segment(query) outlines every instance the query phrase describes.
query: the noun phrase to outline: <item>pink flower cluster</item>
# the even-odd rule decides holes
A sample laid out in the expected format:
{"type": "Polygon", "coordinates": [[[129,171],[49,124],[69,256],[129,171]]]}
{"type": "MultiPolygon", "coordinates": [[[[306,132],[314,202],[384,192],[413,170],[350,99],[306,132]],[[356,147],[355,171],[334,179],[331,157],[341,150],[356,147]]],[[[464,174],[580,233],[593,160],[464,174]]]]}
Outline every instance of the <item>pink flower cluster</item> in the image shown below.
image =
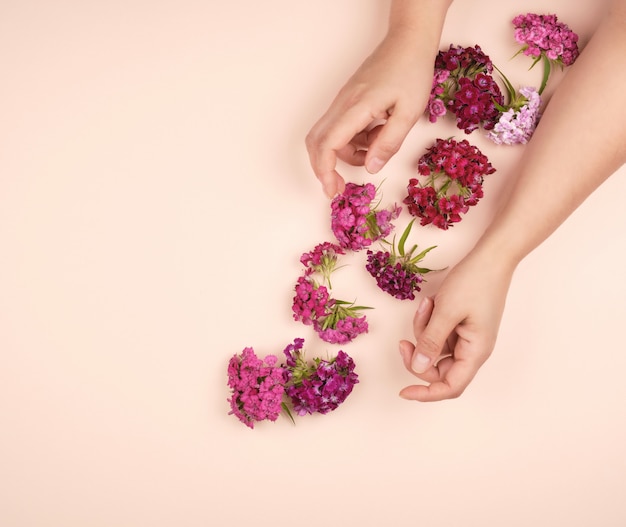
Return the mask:
{"type": "Polygon", "coordinates": [[[294,411],[300,416],[316,413],[325,414],[336,409],[349,396],[358,380],[358,376],[355,372],[355,364],[352,358],[343,351],[339,351],[334,359],[326,360],[318,358],[314,359],[312,364],[307,362],[302,351],[304,339],[295,339],[294,343],[289,345],[284,351],[286,362],[283,376],[285,384],[285,393],[290,398],[294,411]]]}
{"type": "Polygon", "coordinates": [[[435,122],[449,111],[455,113],[457,126],[468,134],[481,126],[487,130],[492,129],[500,113],[498,106],[503,104],[503,97],[499,87],[492,76],[493,65],[490,59],[479,46],[469,47],[452,46],[446,51],[440,51],[436,58],[432,88],[427,110],[430,122],[435,122]]]}
{"type": "Polygon", "coordinates": [[[231,413],[250,428],[254,428],[254,422],[266,420],[275,421],[280,414],[283,395],[285,391],[283,380],[283,368],[276,366],[277,356],[269,355],[263,359],[258,358],[253,349],[248,347],[244,349],[240,355],[234,355],[230,360],[228,366],[228,385],[232,392],[232,396],[228,400],[231,407],[231,413]]]}
{"type": "Polygon", "coordinates": [[[386,237],[393,228],[391,221],[399,216],[401,208],[395,206],[389,209],[378,210],[373,202],[376,197],[376,188],[370,183],[359,185],[348,182],[344,192],[333,199],[331,203],[331,228],[341,247],[355,251],[360,250],[371,245],[373,241],[386,237]]]}
{"type": "Polygon", "coordinates": [[[512,20],[515,30],[514,34],[517,42],[522,45],[521,53],[539,59],[543,54],[549,60],[558,62],[565,66],[572,65],[579,55],[578,43],[578,35],[565,24],[559,22],[556,15],[541,15],[529,13],[525,15],[519,15],[512,20]]]}
{"type": "Polygon", "coordinates": [[[303,253],[300,260],[305,266],[304,274],[298,278],[293,299],[292,308],[294,320],[299,321],[306,325],[312,325],[322,340],[329,343],[342,344],[350,342],[359,335],[368,331],[368,324],[365,316],[359,312],[369,308],[365,306],[356,306],[352,303],[331,298],[329,292],[331,285],[330,277],[336,266],[338,255],[344,254],[343,249],[335,244],[324,242],[316,246],[312,251],[303,253]]]}
{"type": "Polygon", "coordinates": [[[353,359],[340,349],[335,358],[328,360],[316,358],[311,364],[306,361],[303,350],[304,339],[297,338],[283,350],[287,361],[278,367],[276,355],[268,355],[263,359],[259,358],[251,347],[244,349],[241,354],[234,354],[228,365],[228,386],[231,390],[231,396],[228,400],[233,414],[243,423],[250,428],[254,428],[255,423],[267,420],[275,422],[283,409],[293,419],[290,409],[284,399],[290,401],[295,412],[299,415],[311,414],[316,412],[325,414],[335,409],[346,400],[358,380],[353,359]]]}
{"type": "Polygon", "coordinates": [[[466,140],[458,142],[451,138],[449,139],[438,139],[419,160],[418,169],[420,175],[427,177],[425,184],[421,184],[417,178],[410,179],[407,188],[408,194],[403,201],[412,215],[421,218],[421,225],[432,224],[444,230],[461,220],[462,214],[466,213],[470,206],[475,206],[483,195],[482,184],[485,176],[496,171],[488,160],[477,147],[472,145],[466,140]]]}
{"type": "Polygon", "coordinates": [[[493,129],[486,136],[497,144],[505,144],[510,145],[527,143],[533,134],[540,117],[541,97],[538,92],[534,87],[522,87],[519,91],[519,95],[514,103],[510,105],[508,109],[501,114],[493,129]]]}

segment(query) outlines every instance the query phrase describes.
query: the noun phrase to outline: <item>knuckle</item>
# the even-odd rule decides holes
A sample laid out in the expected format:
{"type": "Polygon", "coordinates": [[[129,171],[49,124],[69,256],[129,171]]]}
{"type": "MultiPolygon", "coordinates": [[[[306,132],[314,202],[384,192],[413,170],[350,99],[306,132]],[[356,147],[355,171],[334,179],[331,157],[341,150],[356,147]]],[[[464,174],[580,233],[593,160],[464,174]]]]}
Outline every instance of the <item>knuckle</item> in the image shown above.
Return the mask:
{"type": "Polygon", "coordinates": [[[428,334],[422,334],[417,340],[416,344],[416,348],[420,350],[420,352],[424,353],[431,357],[438,355],[441,351],[441,347],[439,343],[428,334]]]}
{"type": "Polygon", "coordinates": [[[449,393],[449,398],[452,399],[456,399],[460,397],[463,393],[465,389],[464,387],[460,386],[455,386],[457,387],[452,387],[449,393]]]}
{"type": "Polygon", "coordinates": [[[381,141],[377,146],[377,150],[389,155],[390,157],[398,152],[400,148],[400,143],[388,141],[381,141]]]}

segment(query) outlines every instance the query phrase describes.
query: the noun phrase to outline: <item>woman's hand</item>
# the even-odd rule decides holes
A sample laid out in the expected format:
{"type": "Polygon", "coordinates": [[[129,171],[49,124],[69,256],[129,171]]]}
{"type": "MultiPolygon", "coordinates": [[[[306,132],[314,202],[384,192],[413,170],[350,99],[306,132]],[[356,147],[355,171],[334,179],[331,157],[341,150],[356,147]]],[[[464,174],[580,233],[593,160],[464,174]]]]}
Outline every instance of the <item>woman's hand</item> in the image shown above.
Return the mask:
{"type": "Polygon", "coordinates": [[[443,282],[439,291],[433,299],[427,297],[423,299],[414,318],[415,345],[406,340],[400,341],[400,351],[405,367],[428,385],[415,385],[404,388],[400,393],[403,398],[421,401],[436,401],[460,396],[494,348],[513,269],[503,265],[503,259],[484,257],[473,251],[449,273],[443,282]]]}
{"type": "Polygon", "coordinates": [[[312,167],[326,194],[331,197],[344,190],[345,181],[335,168],[338,158],[351,165],[364,166],[371,173],[377,173],[398,150],[410,130],[425,110],[432,85],[434,54],[428,51],[420,50],[419,37],[414,31],[407,29],[390,33],[341,90],[327,111],[306,136],[306,144],[312,167]]]}

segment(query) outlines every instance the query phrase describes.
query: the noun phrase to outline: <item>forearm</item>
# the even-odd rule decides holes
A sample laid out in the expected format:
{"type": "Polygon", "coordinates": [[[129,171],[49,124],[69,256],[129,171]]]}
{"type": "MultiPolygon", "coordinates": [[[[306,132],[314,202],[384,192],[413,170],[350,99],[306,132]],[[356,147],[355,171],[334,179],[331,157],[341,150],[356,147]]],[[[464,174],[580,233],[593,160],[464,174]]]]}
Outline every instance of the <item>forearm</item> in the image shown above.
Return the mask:
{"type": "Polygon", "coordinates": [[[542,242],[604,181],[626,161],[626,106],[620,102],[618,93],[626,84],[626,1],[617,0],[610,14],[565,77],[551,100],[522,160],[516,184],[477,246],[478,251],[501,255],[513,267],[542,242]],[[611,90],[615,90],[616,104],[611,105],[611,90]]]}
{"type": "Polygon", "coordinates": [[[422,45],[426,42],[431,48],[427,51],[437,53],[441,33],[448,9],[453,0],[392,0],[389,18],[388,36],[400,35],[422,45]]]}

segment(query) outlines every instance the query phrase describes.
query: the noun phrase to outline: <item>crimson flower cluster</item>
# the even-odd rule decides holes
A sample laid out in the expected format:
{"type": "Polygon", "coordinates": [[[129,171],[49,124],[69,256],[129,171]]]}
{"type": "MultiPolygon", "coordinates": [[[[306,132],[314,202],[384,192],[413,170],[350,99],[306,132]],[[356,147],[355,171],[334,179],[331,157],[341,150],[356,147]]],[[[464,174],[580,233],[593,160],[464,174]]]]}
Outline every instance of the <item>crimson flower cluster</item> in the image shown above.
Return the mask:
{"type": "Polygon", "coordinates": [[[267,420],[276,421],[282,410],[293,420],[292,414],[287,401],[298,415],[317,413],[325,414],[335,409],[346,400],[358,380],[353,359],[341,349],[334,358],[328,360],[316,358],[310,363],[306,361],[303,349],[304,339],[296,338],[293,343],[288,345],[284,350],[285,362],[278,367],[278,358],[274,355],[268,355],[264,358],[259,358],[251,347],[245,348],[242,353],[233,355],[228,364],[228,385],[231,390],[231,396],[228,400],[231,407],[230,414],[234,415],[249,428],[254,428],[255,423],[267,420]]]}
{"type": "Polygon", "coordinates": [[[481,126],[486,130],[492,129],[495,124],[500,113],[498,106],[502,105],[504,101],[500,88],[492,76],[493,64],[491,60],[478,45],[471,47],[464,47],[451,45],[447,51],[439,51],[435,61],[435,69],[431,93],[427,110],[430,122],[436,122],[438,118],[450,111],[456,116],[457,127],[468,134],[481,126]]]}
{"type": "Polygon", "coordinates": [[[325,414],[336,409],[352,392],[354,385],[358,383],[358,376],[355,372],[355,364],[352,358],[346,353],[340,350],[334,359],[328,360],[316,358],[311,363],[306,360],[302,350],[304,339],[295,339],[293,344],[288,345],[284,351],[286,358],[285,367],[283,371],[283,378],[285,385],[285,393],[290,398],[294,411],[300,416],[316,413],[325,414]]]}
{"type": "Polygon", "coordinates": [[[345,254],[343,249],[339,246],[328,242],[317,244],[312,251],[303,253],[300,260],[305,267],[304,273],[298,279],[296,283],[292,306],[294,320],[299,321],[306,325],[312,325],[322,340],[329,343],[338,344],[344,344],[350,342],[359,335],[368,331],[368,324],[365,316],[361,315],[361,311],[369,308],[365,306],[357,306],[353,303],[335,299],[331,297],[329,291],[332,287],[330,277],[336,266],[338,255],[345,254]]]}
{"type": "Polygon", "coordinates": [[[414,221],[413,219],[405,229],[396,247],[395,242],[390,243],[391,251],[367,251],[367,260],[366,269],[376,280],[378,287],[395,298],[403,300],[407,299],[411,300],[415,299],[415,293],[421,290],[420,285],[424,280],[423,275],[432,270],[417,265],[429,251],[436,247],[430,247],[414,256],[417,246],[416,244],[407,252],[404,247],[414,221]]]}
{"type": "Polygon", "coordinates": [[[378,210],[377,205],[374,201],[376,197],[376,187],[370,183],[360,185],[348,182],[344,192],[333,199],[331,203],[331,228],[338,241],[339,245],[343,248],[357,251],[369,246],[375,241],[385,237],[392,231],[393,227],[391,221],[397,218],[401,211],[401,207],[395,206],[389,209],[378,210]]]}
{"type": "Polygon", "coordinates": [[[432,224],[445,230],[462,219],[462,215],[468,211],[470,206],[475,206],[483,195],[482,184],[485,176],[496,171],[483,153],[475,146],[465,140],[458,142],[452,138],[437,140],[418,161],[418,173],[428,179],[422,185],[417,178],[411,178],[407,187],[408,194],[403,201],[412,215],[421,218],[421,225],[432,224]]]}

